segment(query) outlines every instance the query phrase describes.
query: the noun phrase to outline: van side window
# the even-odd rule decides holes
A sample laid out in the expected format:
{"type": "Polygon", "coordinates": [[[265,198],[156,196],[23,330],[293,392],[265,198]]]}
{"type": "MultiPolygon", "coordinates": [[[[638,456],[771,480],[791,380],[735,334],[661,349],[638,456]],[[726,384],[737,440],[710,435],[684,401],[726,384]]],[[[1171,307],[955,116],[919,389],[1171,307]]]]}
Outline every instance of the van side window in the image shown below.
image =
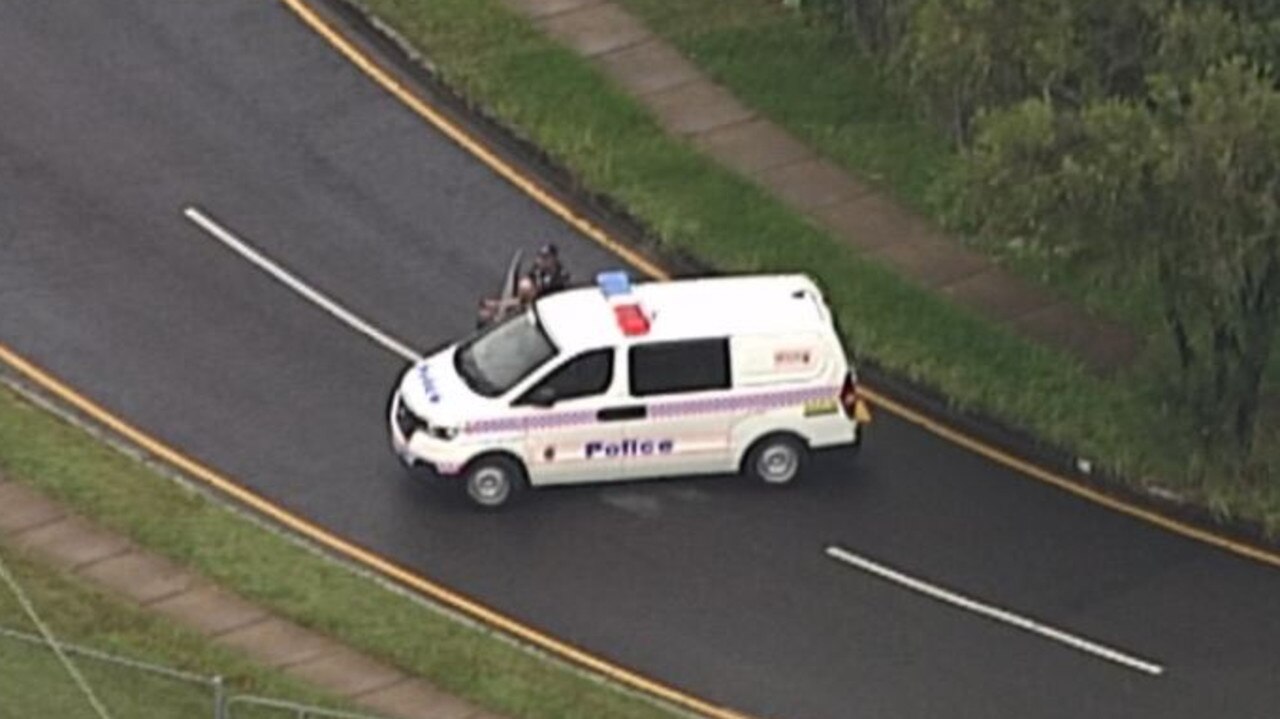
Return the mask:
{"type": "Polygon", "coordinates": [[[721,338],[633,345],[629,351],[630,379],[630,393],[638,397],[651,395],[726,389],[731,386],[728,339],[721,338]]]}
{"type": "Polygon", "coordinates": [[[567,361],[528,390],[515,404],[527,404],[534,394],[545,388],[550,388],[553,396],[557,402],[600,394],[608,389],[612,380],[614,351],[612,347],[582,353],[567,361]]]}

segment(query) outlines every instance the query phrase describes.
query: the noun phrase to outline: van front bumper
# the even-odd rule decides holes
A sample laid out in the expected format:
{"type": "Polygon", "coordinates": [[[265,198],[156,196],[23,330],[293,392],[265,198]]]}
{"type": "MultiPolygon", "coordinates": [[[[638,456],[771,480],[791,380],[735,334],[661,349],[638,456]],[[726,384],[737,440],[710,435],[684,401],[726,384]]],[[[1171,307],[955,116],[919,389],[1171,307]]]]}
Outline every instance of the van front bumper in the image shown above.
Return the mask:
{"type": "Polygon", "coordinates": [[[426,467],[441,475],[455,475],[460,473],[468,458],[463,450],[453,442],[433,438],[423,431],[414,428],[406,421],[401,413],[401,398],[398,391],[393,397],[390,408],[389,427],[392,449],[404,466],[411,469],[415,467],[426,467]]]}

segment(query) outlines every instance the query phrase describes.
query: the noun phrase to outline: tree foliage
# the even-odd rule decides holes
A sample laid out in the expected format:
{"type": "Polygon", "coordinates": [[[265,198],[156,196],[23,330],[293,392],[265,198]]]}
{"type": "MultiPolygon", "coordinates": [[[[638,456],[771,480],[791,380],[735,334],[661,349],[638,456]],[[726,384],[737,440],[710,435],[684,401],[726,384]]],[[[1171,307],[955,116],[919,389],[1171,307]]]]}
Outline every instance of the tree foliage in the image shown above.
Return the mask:
{"type": "Polygon", "coordinates": [[[1170,76],[1153,76],[1146,98],[1103,98],[1066,113],[1040,98],[982,116],[968,167],[965,204],[984,231],[1025,236],[1056,245],[1083,246],[1118,264],[1147,264],[1158,274],[1164,320],[1178,361],[1177,392],[1191,410],[1206,447],[1225,447],[1230,455],[1244,458],[1250,449],[1262,375],[1273,344],[1280,304],[1280,92],[1261,68],[1238,57],[1216,63],[1183,85],[1170,76]]]}
{"type": "Polygon", "coordinates": [[[979,108],[1005,105],[1028,95],[1051,95],[1059,90],[1078,64],[1074,49],[1058,29],[1068,22],[1068,5],[1050,0],[919,0],[912,15],[912,32],[901,48],[900,61],[910,84],[938,118],[945,121],[954,138],[964,143],[969,139],[971,119],[979,108]]]}

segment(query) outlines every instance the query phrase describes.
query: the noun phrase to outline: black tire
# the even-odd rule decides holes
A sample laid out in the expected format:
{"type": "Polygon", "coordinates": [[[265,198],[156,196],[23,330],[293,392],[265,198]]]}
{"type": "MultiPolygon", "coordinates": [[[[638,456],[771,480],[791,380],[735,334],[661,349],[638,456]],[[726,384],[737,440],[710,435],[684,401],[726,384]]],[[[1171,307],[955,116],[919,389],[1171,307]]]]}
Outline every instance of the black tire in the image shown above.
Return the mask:
{"type": "Polygon", "coordinates": [[[794,436],[786,434],[776,434],[766,436],[756,442],[746,456],[742,472],[754,481],[773,486],[783,486],[791,484],[801,475],[808,461],[808,450],[805,444],[794,436]]]}
{"type": "Polygon", "coordinates": [[[489,455],[476,460],[465,471],[463,479],[465,491],[469,500],[480,509],[495,510],[508,505],[522,492],[525,486],[524,471],[517,461],[502,455],[489,455]]]}

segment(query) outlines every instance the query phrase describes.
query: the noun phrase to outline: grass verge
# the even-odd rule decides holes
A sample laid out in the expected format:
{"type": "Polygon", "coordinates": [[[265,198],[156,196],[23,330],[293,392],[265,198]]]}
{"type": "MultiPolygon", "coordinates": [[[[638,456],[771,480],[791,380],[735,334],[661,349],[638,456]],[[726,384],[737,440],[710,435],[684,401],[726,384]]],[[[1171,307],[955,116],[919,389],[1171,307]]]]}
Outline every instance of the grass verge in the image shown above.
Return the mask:
{"type": "Polygon", "coordinates": [[[643,20],[655,34],[676,46],[710,77],[732,91],[739,99],[823,154],[891,193],[916,210],[928,212],[934,206],[933,187],[950,173],[957,159],[946,136],[919,119],[904,96],[851,41],[828,28],[805,23],[800,14],[768,0],[686,0],[677,4],[660,0],[614,0],[643,20]]]}
{"type": "MultiPolygon", "coordinates": [[[[54,636],[61,642],[85,646],[106,653],[206,677],[221,676],[229,693],[255,695],[349,711],[354,707],[314,691],[277,672],[265,670],[187,630],[139,610],[93,588],[78,578],[36,563],[22,553],[0,546],[0,557],[54,636]]],[[[29,719],[34,717],[95,718],[96,713],[51,649],[0,634],[0,719],[29,719]]],[[[210,684],[183,681],[72,654],[70,658],[111,716],[144,716],[159,719],[188,719],[192,717],[213,717],[213,690],[210,684]]],[[[0,625],[31,634],[38,633],[7,586],[0,583],[0,625]]],[[[239,708],[236,716],[265,716],[239,708]]]]}
{"type": "Polygon", "coordinates": [[[676,716],[647,701],[609,687],[561,665],[543,659],[366,578],[214,503],[202,494],[170,480],[23,399],[7,386],[0,385],[0,469],[10,478],[44,492],[147,547],[304,626],[316,629],[475,703],[512,716],[552,719],[615,717],[627,719],[653,719],[676,716]]]}
{"type": "MultiPolygon", "coordinates": [[[[668,137],[646,111],[582,58],[543,35],[499,0],[361,0],[357,2],[429,57],[439,77],[526,139],[544,149],[592,191],[611,197],[658,234],[668,246],[694,255],[726,271],[801,270],[814,274],[825,287],[857,354],[948,395],[957,406],[991,415],[1071,450],[1137,486],[1158,483],[1222,514],[1265,523],[1270,530],[1280,530],[1280,493],[1269,480],[1248,484],[1210,482],[1194,472],[1184,423],[1162,404],[1151,377],[1160,357],[1149,358],[1122,376],[1104,380],[1086,373],[1076,358],[1024,340],[905,281],[813,225],[676,138],[668,137]]],[[[811,111],[823,117],[802,138],[829,137],[823,148],[859,146],[857,153],[892,186],[923,204],[938,167],[949,162],[945,146],[881,95],[842,133],[838,110],[864,97],[849,89],[832,101],[810,97],[858,80],[868,93],[884,91],[870,70],[852,65],[838,73],[807,72],[823,53],[786,36],[796,28],[794,19],[772,17],[783,29],[750,30],[767,8],[755,0],[694,0],[678,4],[625,0],[703,65],[720,63],[719,78],[748,77],[727,83],[769,113],[793,104],[792,123],[803,123],[811,111]],[[780,84],[808,89],[806,94],[777,92],[772,102],[765,100],[780,84]],[[919,149],[892,161],[884,159],[894,147],[919,149]]]]}

